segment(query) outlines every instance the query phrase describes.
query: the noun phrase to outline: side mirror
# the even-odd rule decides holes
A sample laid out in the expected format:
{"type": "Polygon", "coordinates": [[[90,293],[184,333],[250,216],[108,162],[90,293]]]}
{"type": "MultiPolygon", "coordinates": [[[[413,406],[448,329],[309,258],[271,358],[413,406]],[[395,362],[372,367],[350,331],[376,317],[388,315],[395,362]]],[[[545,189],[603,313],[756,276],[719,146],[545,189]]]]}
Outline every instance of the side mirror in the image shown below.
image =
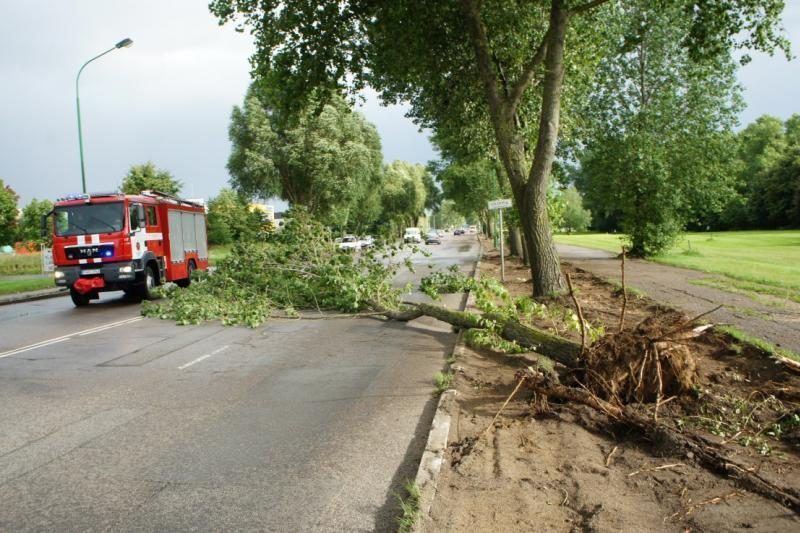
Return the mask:
{"type": "Polygon", "coordinates": [[[137,213],[139,222],[139,226],[140,228],[144,228],[146,224],[145,214],[145,210],[143,205],[139,204],[138,206],[137,204],[137,213]]]}
{"type": "Polygon", "coordinates": [[[53,210],[47,213],[40,216],[40,237],[43,239],[47,239],[50,235],[50,229],[48,223],[48,218],[53,214],[53,210]]]}

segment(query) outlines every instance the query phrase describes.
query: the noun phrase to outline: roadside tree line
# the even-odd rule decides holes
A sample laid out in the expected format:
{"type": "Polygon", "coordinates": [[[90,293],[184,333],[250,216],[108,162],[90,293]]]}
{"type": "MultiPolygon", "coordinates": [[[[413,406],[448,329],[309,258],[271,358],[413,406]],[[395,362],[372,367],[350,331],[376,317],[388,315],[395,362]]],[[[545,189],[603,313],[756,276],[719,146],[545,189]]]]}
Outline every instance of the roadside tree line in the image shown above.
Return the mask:
{"type": "Polygon", "coordinates": [[[276,89],[265,82],[255,82],[250,88],[241,107],[235,107],[232,113],[229,134],[233,149],[228,164],[233,190],[247,198],[279,198],[294,206],[303,206],[311,216],[340,233],[383,233],[386,237],[399,235],[404,227],[417,225],[426,210],[438,208],[441,196],[428,168],[398,160],[384,166],[380,140],[377,129],[339,93],[323,96],[316,94],[297,107],[281,108],[273,97],[276,89]]]}
{"type": "MultiPolygon", "coordinates": [[[[631,170],[645,169],[649,182],[669,175],[663,164],[670,151],[648,123],[661,123],[656,111],[650,112],[650,95],[659,89],[658,81],[669,82],[666,92],[683,99],[686,82],[673,77],[698,79],[729,63],[736,49],[788,50],[788,44],[778,30],[783,0],[681,0],[666,3],[641,0],[544,0],[524,3],[464,1],[380,3],[369,0],[350,0],[320,6],[303,0],[255,3],[242,0],[212,0],[210,8],[223,24],[230,22],[253,35],[257,51],[251,57],[254,79],[270,88],[270,99],[276,110],[302,109],[316,100],[372,86],[385,102],[410,102],[410,116],[448,145],[449,163],[464,164],[488,159],[503,169],[503,178],[516,204],[523,244],[530,259],[534,295],[541,296],[563,290],[564,282],[553,244],[548,198],[554,168],[588,146],[581,132],[603,130],[583,122],[593,119],[582,113],[596,88],[604,66],[615,76],[630,76],[648,63],[635,61],[637,43],[647,48],[651,39],[656,41],[654,56],[677,54],[679,71],[652,71],[639,106],[616,117],[641,124],[618,132],[639,152],[623,159],[631,170]],[[611,58],[625,59],[630,66],[615,74],[611,58]],[[679,35],[658,27],[665,22],[676,27],[679,35]]],[[[714,117],[693,117],[686,129],[700,133],[718,128],[714,117]]],[[[657,109],[669,110],[669,95],[652,100],[657,109]]],[[[632,83],[622,90],[630,103],[635,103],[632,83]]],[[[701,91],[691,91],[691,98],[703,100],[701,91]]],[[[661,125],[672,139],[680,134],[661,125]]],[[[647,253],[647,246],[632,244],[647,253]]],[[[614,107],[600,110],[614,114],[614,107]]]]}

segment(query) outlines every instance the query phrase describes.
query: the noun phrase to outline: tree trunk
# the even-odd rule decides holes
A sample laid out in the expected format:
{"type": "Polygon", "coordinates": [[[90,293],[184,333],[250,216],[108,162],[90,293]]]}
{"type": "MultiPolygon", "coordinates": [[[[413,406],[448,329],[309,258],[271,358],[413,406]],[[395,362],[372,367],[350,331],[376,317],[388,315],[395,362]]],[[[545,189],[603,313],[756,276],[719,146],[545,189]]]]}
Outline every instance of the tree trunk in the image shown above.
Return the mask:
{"type": "Polygon", "coordinates": [[[492,61],[489,40],[480,13],[480,3],[475,0],[462,0],[462,6],[468,27],[486,97],[499,154],[520,211],[521,226],[530,263],[534,296],[543,296],[563,291],[564,285],[558,257],[554,250],[546,203],[546,193],[558,136],[560,101],[564,70],[564,49],[568,20],[568,13],[564,0],[551,0],[549,27],[541,44],[526,66],[524,73],[513,85],[509,94],[501,94],[492,61]],[[536,69],[544,63],[543,95],[538,137],[532,167],[526,152],[525,140],[518,126],[516,110],[524,92],[528,88],[536,69]]]}
{"type": "Polygon", "coordinates": [[[528,249],[525,243],[525,237],[524,233],[520,230],[521,241],[522,255],[522,261],[524,266],[530,266],[530,261],[528,253],[528,249]]]}
{"type": "Polygon", "coordinates": [[[581,345],[569,340],[530,326],[524,325],[515,320],[489,313],[479,316],[475,314],[450,309],[437,305],[422,303],[410,303],[408,308],[400,311],[389,310],[376,303],[372,303],[370,307],[391,319],[401,321],[410,321],[425,315],[450,324],[462,329],[484,328],[486,319],[498,324],[500,333],[503,338],[514,341],[522,346],[545,356],[570,368],[578,367],[581,350],[581,345]]]}
{"type": "Polygon", "coordinates": [[[534,154],[534,159],[520,205],[520,214],[523,228],[528,238],[528,246],[535,297],[563,291],[564,281],[552,238],[552,232],[547,211],[546,195],[558,138],[560,114],[560,104],[564,73],[564,51],[568,20],[568,14],[563,0],[552,0],[551,8],[549,40],[545,60],[545,74],[543,82],[543,94],[537,143],[534,154]]]}
{"type": "Polygon", "coordinates": [[[521,257],[521,250],[518,241],[518,230],[516,226],[510,225],[508,230],[509,238],[509,254],[514,257],[521,257]]]}

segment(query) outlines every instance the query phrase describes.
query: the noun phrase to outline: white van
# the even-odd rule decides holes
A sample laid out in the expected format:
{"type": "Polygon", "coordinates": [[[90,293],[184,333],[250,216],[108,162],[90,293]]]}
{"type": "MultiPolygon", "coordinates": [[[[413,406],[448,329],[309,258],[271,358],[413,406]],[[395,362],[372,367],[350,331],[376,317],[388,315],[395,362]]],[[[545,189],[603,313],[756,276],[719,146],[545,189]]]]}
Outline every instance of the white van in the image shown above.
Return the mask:
{"type": "Polygon", "coordinates": [[[404,238],[403,236],[404,243],[417,244],[422,242],[421,230],[416,227],[410,227],[405,229],[404,238]]]}

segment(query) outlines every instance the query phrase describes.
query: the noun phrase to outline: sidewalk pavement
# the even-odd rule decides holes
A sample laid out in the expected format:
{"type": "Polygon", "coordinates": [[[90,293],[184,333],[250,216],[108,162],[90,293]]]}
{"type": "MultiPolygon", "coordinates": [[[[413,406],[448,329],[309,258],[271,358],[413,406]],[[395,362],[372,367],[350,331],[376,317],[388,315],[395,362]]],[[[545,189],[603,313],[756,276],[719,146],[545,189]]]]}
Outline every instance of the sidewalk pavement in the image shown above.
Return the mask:
{"type": "MultiPolygon", "coordinates": [[[[690,280],[712,277],[711,273],[663,265],[643,260],[626,260],[626,285],[643,291],[646,295],[659,302],[680,310],[691,317],[707,311],[718,305],[724,306],[705,318],[717,324],[729,324],[749,334],[796,353],[800,353],[800,303],[767,298],[755,300],[743,294],[733,293],[690,283],[690,280]]],[[[557,244],[556,248],[562,260],[601,278],[619,282],[621,276],[620,261],[615,253],[561,244],[557,244]]]]}

